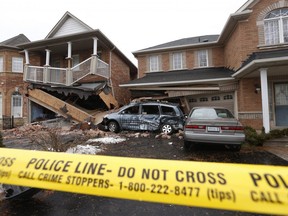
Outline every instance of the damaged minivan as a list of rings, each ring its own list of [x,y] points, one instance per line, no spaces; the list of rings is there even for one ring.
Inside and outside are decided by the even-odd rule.
[[[133,102],[128,105],[124,106],[117,111],[109,114],[105,115],[101,124],[105,129],[116,133],[122,130],[147,131],[160,131],[161,133],[170,134],[179,130],[183,130],[185,118],[180,108],[177,104],[162,102]]]

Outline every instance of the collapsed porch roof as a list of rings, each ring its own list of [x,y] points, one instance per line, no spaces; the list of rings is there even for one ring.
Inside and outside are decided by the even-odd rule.
[[[98,95],[102,90],[106,92],[107,91],[108,92],[109,90],[107,85],[106,82],[100,82],[96,83],[84,83],[77,86],[70,86],[72,87],[60,85],[55,85],[51,86],[51,85],[40,84],[34,83],[30,85],[34,86],[32,88],[42,89],[50,91],[55,91],[60,94],[63,94],[67,96],[69,94],[75,94],[79,96],[79,98],[82,98],[87,99],[89,96],[94,95]]]

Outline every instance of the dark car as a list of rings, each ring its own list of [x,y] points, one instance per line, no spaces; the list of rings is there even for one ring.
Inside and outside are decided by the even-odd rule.
[[[194,107],[190,112],[187,118],[184,128],[184,148],[191,148],[192,144],[201,143],[224,144],[227,148],[232,149],[237,151],[241,149],[241,145],[245,139],[244,129],[242,125],[233,115],[228,109],[221,107]]]
[[[166,134],[171,134],[176,131],[183,130],[184,122],[185,121],[183,113],[178,105],[172,103],[154,102],[133,102],[128,105],[124,106],[117,111],[106,115],[103,120],[101,124],[106,129],[112,132],[116,133],[122,130],[149,131],[160,131]]]

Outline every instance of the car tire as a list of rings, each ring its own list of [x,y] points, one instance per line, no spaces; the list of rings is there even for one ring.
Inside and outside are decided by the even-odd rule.
[[[108,124],[108,130],[111,132],[118,133],[120,130],[119,124],[115,121],[110,121]]]
[[[235,144],[233,145],[225,145],[225,148],[229,150],[237,152],[241,150],[241,145]]]
[[[169,135],[173,133],[173,129],[171,125],[169,124],[165,124],[161,126],[161,133],[168,134]]]
[[[188,150],[192,149],[193,145],[191,142],[184,140],[184,149],[188,151]]]

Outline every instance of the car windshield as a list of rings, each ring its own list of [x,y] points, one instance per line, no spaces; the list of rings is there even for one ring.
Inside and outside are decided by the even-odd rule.
[[[226,109],[222,108],[196,108],[198,109],[194,109],[190,115],[190,118],[195,119],[209,119],[226,118],[234,118],[234,117],[230,111]]]

